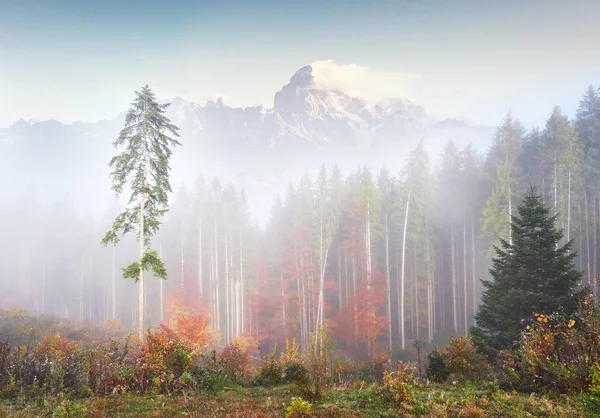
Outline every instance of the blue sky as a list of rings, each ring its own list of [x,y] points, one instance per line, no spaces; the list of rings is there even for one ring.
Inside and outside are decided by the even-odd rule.
[[[600,1],[426,0],[367,1],[363,0],[246,1],[64,0],[0,0],[0,126],[6,126],[18,119],[56,119],[63,122],[90,121],[112,117],[127,108],[134,90],[147,83],[163,98],[182,97],[194,101],[223,96],[229,105],[272,105],[273,94],[284,85],[298,68],[317,61],[316,67],[323,68],[321,82],[365,95],[374,101],[383,96],[402,96],[423,104],[428,111],[438,116],[460,116],[484,124],[497,124],[509,108],[527,125],[542,124],[554,105],[559,104],[571,115],[588,84],[600,85],[600,31],[597,20],[600,15]]]

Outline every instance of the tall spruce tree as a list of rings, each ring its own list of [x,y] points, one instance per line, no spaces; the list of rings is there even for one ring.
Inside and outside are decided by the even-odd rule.
[[[492,280],[488,281],[482,280],[484,291],[482,297],[482,302],[476,315],[477,326],[472,329],[473,336],[497,349],[512,347],[518,344],[520,333],[534,313],[550,314],[562,308],[568,313],[576,310],[576,301],[575,288],[581,279],[581,273],[574,269],[575,252],[571,251],[572,241],[559,248],[559,244],[564,232],[556,227],[557,215],[552,216],[550,207],[545,205],[533,185],[518,208],[518,216],[513,216],[511,224],[512,236],[512,244],[505,239],[500,239],[500,247],[494,247],[496,255],[493,259],[493,266],[490,271]]]
[[[150,249],[151,238],[157,231],[160,225],[159,218],[167,212],[168,194],[171,190],[169,179],[169,161],[172,154],[172,148],[180,143],[168,135],[179,136],[177,132],[179,128],[171,123],[164,113],[169,104],[159,104],[150,88],[146,85],[138,92],[126,117],[124,126],[114,144],[115,148],[124,147],[124,151],[113,157],[109,164],[111,168],[112,189],[119,195],[128,187],[130,195],[126,209],[116,217],[111,230],[107,232],[102,241],[104,245],[118,243],[120,234],[136,231],[139,243],[139,259],[123,269],[123,278],[133,278],[139,285],[138,318],[138,334],[141,341],[144,337],[144,271],[152,270],[155,277],[166,280],[167,273],[164,265],[157,252]]]

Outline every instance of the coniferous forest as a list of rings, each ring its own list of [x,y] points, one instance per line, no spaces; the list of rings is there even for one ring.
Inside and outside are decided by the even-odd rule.
[[[488,279],[495,244],[509,237],[510,219],[531,185],[535,185],[545,203],[551,207],[564,234],[561,244],[573,241],[576,268],[584,273],[582,283],[596,292],[599,263],[600,203],[596,185],[600,178],[600,100],[598,90],[591,86],[582,96],[577,114],[569,117],[558,106],[550,111],[545,126],[526,131],[513,114],[507,113],[497,130],[491,147],[484,156],[475,152],[475,145],[460,150],[449,139],[439,161],[431,161],[420,143],[415,146],[400,172],[362,167],[344,176],[337,167],[323,167],[316,178],[305,177],[274,204],[266,227],[254,224],[243,191],[201,176],[189,184],[173,185],[174,195],[151,245],[160,253],[168,272],[168,280],[148,279],[146,283],[147,316],[145,327],[155,327],[165,316],[170,300],[178,299],[208,316],[223,345],[241,336],[251,336],[268,346],[296,337],[302,348],[307,346],[311,332],[324,323],[350,356],[364,356],[386,347],[396,356],[416,340],[441,343],[450,335],[468,335],[481,296],[483,279]],[[137,287],[122,278],[122,270],[136,251],[135,236],[124,236],[122,245],[102,247],[98,242],[122,208],[117,203],[101,222],[76,217],[67,200],[46,212],[38,211],[34,197],[24,193],[20,201],[3,202],[1,246],[11,261],[0,267],[4,274],[25,285],[22,299],[17,302],[37,314],[49,314],[99,325],[116,318],[127,328],[137,327]],[[27,214],[23,225],[12,224],[11,213]]]
[[[298,372],[305,399],[319,401],[330,387],[354,381],[383,380],[378,396],[419,417],[419,411],[405,406],[419,398],[413,387],[451,380],[476,381],[525,392],[547,390],[573,394],[600,389],[600,342],[597,323],[600,215],[600,89],[591,86],[583,93],[576,115],[566,115],[559,106],[549,109],[546,125],[526,130],[515,114],[505,114],[486,153],[478,153],[476,144],[460,149],[449,138],[438,161],[431,161],[421,141],[409,154],[401,172],[363,166],[345,174],[336,166],[323,166],[316,178],[306,176],[273,204],[267,225],[255,223],[244,191],[199,174],[193,182],[171,186],[168,180],[170,154],[181,150],[176,127],[162,114],[167,105],[158,105],[147,86],[140,91],[115,144],[122,146],[110,163],[114,189],[135,204],[125,207],[117,200],[101,222],[77,216],[68,199],[48,210],[41,210],[32,194],[25,193],[20,200],[1,202],[6,216],[0,217],[0,247],[5,255],[0,274],[19,283],[21,298],[0,301],[5,307],[19,305],[29,312],[5,309],[2,324],[16,343],[30,341],[11,321],[40,324],[89,342],[107,334],[135,336],[147,361],[164,342],[164,359],[193,342],[202,350],[214,349],[212,361],[206,354],[204,371],[188,371],[188,365],[163,365],[173,376],[144,369],[139,378],[120,375],[119,385],[141,393],[151,388],[172,393],[201,381],[216,392],[235,382],[249,386],[276,383]],[[341,358],[355,363],[359,369],[332,371],[332,343]],[[222,387],[203,375],[221,359]],[[111,391],[117,378],[110,383],[86,382],[93,392]],[[26,381],[16,363],[4,390],[15,391],[15,375]],[[260,363],[253,378],[242,364],[252,358]],[[311,407],[299,398],[291,400],[296,412]],[[400,361],[398,368],[388,372],[388,360]],[[421,416],[438,416],[430,405]],[[157,128],[150,135],[144,123]],[[14,224],[12,213],[24,222]],[[305,369],[295,363],[302,356]]]

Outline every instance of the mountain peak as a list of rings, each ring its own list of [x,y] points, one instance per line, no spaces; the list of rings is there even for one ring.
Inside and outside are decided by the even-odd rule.
[[[309,65],[303,67],[296,71],[296,72],[290,79],[289,85],[298,86],[303,86],[314,85],[313,67]]]
[[[35,120],[26,120],[22,118],[19,119],[10,126],[10,128],[16,128],[30,126],[40,122],[41,121]]]

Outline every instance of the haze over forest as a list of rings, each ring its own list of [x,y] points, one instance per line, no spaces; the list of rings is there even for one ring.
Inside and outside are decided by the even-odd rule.
[[[114,318],[130,329],[137,327],[137,285],[121,278],[122,270],[139,254],[135,235],[126,235],[116,247],[99,243],[127,202],[127,195],[116,198],[111,188],[109,160],[117,153],[113,145],[124,125],[129,104],[148,79],[161,104],[169,104],[165,114],[179,129],[181,146],[172,151],[169,208],[152,243],[166,264],[169,280],[146,280],[146,327],[157,327],[177,299],[188,309],[207,315],[221,345],[252,335],[267,347],[295,336],[303,348],[320,321],[324,321],[344,352],[361,357],[386,347],[397,353],[415,340],[444,341],[449,336],[469,333],[496,244],[508,237],[510,218],[532,184],[557,214],[559,224],[577,252],[577,267],[596,293],[599,266],[600,196],[597,191],[600,167],[600,62],[573,55],[561,42],[555,45],[565,56],[537,80],[533,73],[515,75],[505,64],[493,74],[491,67],[508,59],[523,65],[523,53],[511,57],[498,42],[496,55],[463,64],[466,74],[480,74],[469,80],[452,75],[463,67],[448,58],[448,77],[431,71],[435,64],[423,59],[424,75],[418,68],[419,53],[407,52],[406,70],[390,58],[389,71],[384,64],[393,46],[371,58],[359,44],[354,58],[347,46],[310,53],[306,45],[291,59],[276,62],[271,73],[256,58],[253,70],[242,55],[237,66],[230,56],[222,62],[244,71],[223,70],[236,90],[215,96],[201,76],[216,80],[213,54],[207,70],[191,59],[183,62],[202,73],[180,85],[181,66],[174,62],[172,70],[162,62],[144,72],[143,65],[162,56],[144,47],[136,64],[120,80],[118,71],[103,73],[79,71],[71,83],[62,77],[67,64],[52,60],[26,37],[11,44],[0,36],[0,77],[11,85],[0,99],[0,191],[0,307],[22,306],[36,315],[52,315],[101,325]],[[48,33],[57,39],[76,39],[77,25]],[[81,52],[79,42],[66,43],[60,54],[74,59]],[[588,20],[582,19],[571,38],[587,42]],[[28,88],[53,83],[62,94],[53,95],[50,88],[37,98]],[[31,67],[38,59],[49,63],[48,82]],[[255,101],[248,99],[254,77],[261,90]],[[561,12],[556,8],[538,13],[552,22]],[[531,53],[540,54],[540,38],[531,38]],[[405,6],[424,19],[437,14]],[[180,45],[190,44],[167,34],[164,42]],[[91,47],[101,55],[107,45],[96,40]],[[564,19],[575,19],[580,8],[575,4]],[[117,47],[117,52],[104,52],[108,62],[124,51]],[[507,31],[492,26],[491,40]],[[21,17],[22,6],[13,6],[9,12]],[[20,56],[27,71],[17,76]],[[79,17],[92,20],[84,6]],[[103,94],[102,89],[117,89],[119,94]],[[217,41],[206,49],[226,48]],[[431,36],[443,37],[441,28]]]

